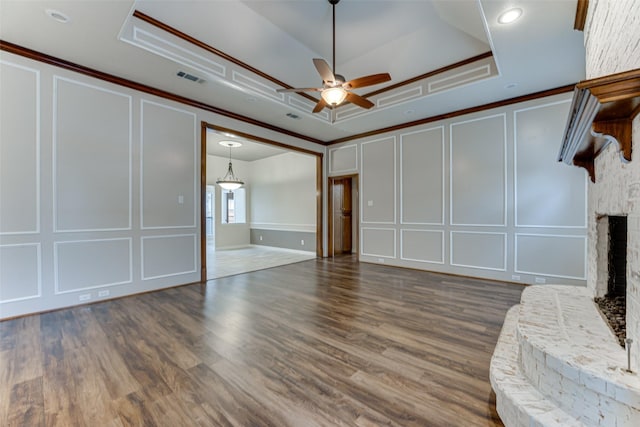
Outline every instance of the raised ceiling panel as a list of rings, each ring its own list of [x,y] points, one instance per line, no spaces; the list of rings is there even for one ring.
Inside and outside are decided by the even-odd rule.
[[[403,229],[401,232],[401,259],[405,260],[440,264],[444,264],[444,231],[436,230],[417,230]]]
[[[284,93],[279,93],[274,90],[273,85],[268,85],[248,76],[247,73],[241,73],[233,70],[232,74],[232,78],[233,82],[240,84],[248,88],[253,91],[261,94],[265,96],[273,98],[279,101],[284,101],[285,97]]]
[[[2,61],[0,65],[0,228],[0,234],[37,233],[40,228],[39,220],[40,190],[40,77],[39,71]]]
[[[56,294],[60,294],[109,286],[126,284],[132,282],[132,243],[131,238],[116,238],[114,239],[101,239],[77,241],[55,242],[54,249],[55,288]]]
[[[452,124],[450,146],[451,160],[451,224],[456,225],[491,226],[505,226],[506,219],[506,116],[503,114],[494,116]]]
[[[449,89],[464,85],[480,79],[489,77],[491,74],[491,64],[487,63],[486,64],[450,73],[445,77],[438,78],[434,79],[428,83],[428,92],[433,93]]]
[[[136,46],[174,61],[179,64],[200,71],[205,76],[210,76],[215,75],[220,77],[224,77],[226,73],[226,67],[218,62],[210,60],[211,55],[177,39],[168,33],[159,31],[155,27],[151,27],[144,23],[139,23],[131,27],[125,27],[128,31],[123,32],[121,39]]]
[[[395,165],[395,137],[391,137],[361,144],[362,156],[362,182],[361,207],[362,223],[369,223],[394,224],[396,220],[395,215],[396,202],[395,201],[396,178]]]
[[[142,280],[154,279],[196,272],[196,236],[192,234],[186,235],[178,235],[145,237],[141,239],[142,255]]]
[[[28,244],[0,245],[0,303],[36,298],[41,295],[41,249],[39,243]]]
[[[132,100],[130,96],[81,82],[55,76],[54,85],[54,224],[56,231],[78,231],[123,230],[131,228],[131,198]]]
[[[334,110],[325,110],[319,114],[309,114],[314,106],[304,102],[294,102],[295,98],[304,99],[300,94],[285,95],[276,92],[277,88],[321,86],[321,81],[309,58],[318,57],[331,58],[330,52],[322,53],[332,45],[328,40],[322,42],[323,49],[310,52],[308,43],[317,45],[323,36],[330,36],[325,25],[320,32],[309,30],[318,26],[325,14],[310,18],[309,11],[313,9],[318,12],[327,8],[328,4],[288,4],[283,10],[273,4],[263,8],[254,3],[214,2],[210,5],[191,5],[192,17],[187,22],[178,23],[185,14],[185,8],[166,1],[160,10],[150,2],[138,2],[136,10],[125,23],[120,33],[120,40],[174,62],[179,67],[205,81],[200,90],[216,96],[222,88],[237,90],[243,98],[248,94],[306,113],[311,120],[335,124],[368,115],[373,112],[347,103]],[[397,16],[403,20],[390,25],[387,17],[383,31],[372,37],[350,37],[348,33],[342,36],[351,40],[348,50],[338,49],[336,62],[331,66],[350,78],[388,71],[393,77],[393,83],[386,90],[377,85],[377,91],[371,92],[371,100],[379,111],[419,100],[445,90],[453,89],[499,75],[491,53],[491,45],[484,30],[483,17],[477,7],[457,8],[462,11],[442,19],[430,2],[405,3],[397,2],[384,7],[385,13],[377,6],[376,16]],[[212,25],[212,16],[220,17],[231,12],[228,19],[235,19],[249,25],[251,33],[261,35],[252,39],[252,43],[229,43],[222,29],[234,25],[226,21]],[[450,47],[436,55],[412,56],[406,53],[418,50],[432,51],[440,46],[442,37],[448,41]],[[470,34],[458,27],[461,20],[482,29],[482,36]],[[373,16],[369,6],[343,4],[338,9],[363,9],[370,20]],[[264,17],[256,14],[257,10],[272,18],[275,9],[279,28],[265,21]],[[280,49],[283,44],[287,45],[288,59],[272,52]],[[268,54],[256,45],[270,49],[272,53]],[[349,24],[347,31],[359,31]],[[200,14],[207,15],[206,19],[196,18]],[[373,71],[364,71],[362,63]],[[369,97],[365,90],[356,92]],[[381,45],[373,39],[385,40]],[[410,20],[418,27],[407,25]],[[447,9],[439,4],[438,10]],[[201,39],[194,35],[199,32]]]
[[[444,224],[444,127],[430,129],[401,135],[401,220],[403,224]]]
[[[568,167],[563,163],[557,161],[558,141],[562,140],[565,125],[570,106],[570,100],[515,111],[514,115],[515,129],[515,180],[516,226],[535,227],[557,227],[580,228],[586,227],[587,182],[586,175],[582,169]]]
[[[196,116],[192,113],[144,100],[142,104],[141,194],[142,202],[141,222],[144,229],[157,228],[195,227],[196,207]]]
[[[408,89],[404,90],[400,92],[391,92],[391,94],[386,96],[382,96],[377,99],[377,106],[382,107],[408,101],[408,100],[422,96],[422,86],[418,86]]]

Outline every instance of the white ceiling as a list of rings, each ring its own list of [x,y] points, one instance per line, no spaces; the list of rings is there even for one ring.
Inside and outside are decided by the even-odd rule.
[[[389,72],[393,81],[378,86],[355,90],[362,95],[491,51],[498,74],[462,86],[371,110],[333,123],[326,116],[310,114],[313,103],[297,94],[278,100],[274,88],[280,87],[213,54],[168,34],[160,35],[202,63],[215,63],[240,72],[244,79],[258,89],[234,83],[232,78],[203,72],[203,68],[158,52],[123,41],[135,26],[151,29],[145,22],[141,24],[131,15],[137,10],[286,84],[295,87],[314,87],[322,83],[311,61],[315,56],[332,62],[331,39],[331,5],[325,0],[225,0],[211,1],[171,0],[141,1],[123,0],[27,1],[0,0],[0,38],[24,47],[186,97],[287,130],[323,141],[328,141],[458,110],[571,84],[585,78],[583,33],[572,30],[577,0],[342,0],[336,7],[336,71],[349,79],[369,74]],[[524,12],[520,20],[510,25],[497,24],[498,14],[512,6],[519,6]],[[46,16],[45,9],[56,9],[72,18],[66,25]],[[175,76],[181,70],[203,77],[206,82],[198,85]],[[344,106],[335,111],[347,111],[353,106]],[[299,119],[287,118],[287,113],[294,113]]]
[[[287,152],[287,150],[243,138],[239,138],[233,135],[227,135],[208,129],[207,132],[207,153],[210,155],[227,158],[231,155],[231,160],[240,160],[250,162],[282,154]],[[230,141],[242,143],[241,147],[232,148],[230,153],[228,146],[219,145],[221,141]]]

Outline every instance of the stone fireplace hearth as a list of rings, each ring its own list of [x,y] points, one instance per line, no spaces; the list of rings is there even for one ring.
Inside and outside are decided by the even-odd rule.
[[[633,146],[640,136],[640,10],[636,0],[590,0],[578,2],[575,23],[576,30],[583,30],[586,55],[586,79],[576,85],[572,107],[559,157],[564,163],[585,168],[592,183],[588,186],[588,210],[587,287],[553,286],[532,286],[524,290],[521,303],[508,311],[491,363],[491,381],[496,393],[496,408],[506,426],[640,426],[640,163],[638,146]],[[626,311],[626,337],[631,340],[629,359],[598,311],[592,298],[609,293],[609,271],[623,270]],[[627,246],[614,256],[625,259],[626,266],[609,264],[608,235],[609,216],[625,216],[627,220]],[[631,373],[626,369],[630,359]]]
[[[637,372],[628,372],[626,353],[619,345],[593,303],[593,296],[587,288],[563,285],[530,286],[523,292],[521,303],[509,310],[491,362],[490,374],[492,386],[496,394],[496,408],[506,426],[589,426],[636,427],[640,425],[640,377]]]
[[[588,222],[587,287],[557,286],[531,286],[524,290],[521,303],[509,311],[491,363],[491,380],[496,396],[496,408],[506,426],[640,426],[640,165],[640,161],[621,162],[617,145],[611,143],[595,160],[596,181],[589,186]],[[619,343],[594,304],[594,297],[610,293],[610,271],[624,269],[626,309],[626,335],[633,341],[629,347],[631,372],[627,371],[627,352]],[[611,242],[609,224],[611,217],[627,217],[626,248],[614,250],[614,258],[624,257],[627,266],[609,260]],[[640,115],[633,122],[636,136],[640,131]],[[614,278],[614,288],[619,288],[621,282]]]

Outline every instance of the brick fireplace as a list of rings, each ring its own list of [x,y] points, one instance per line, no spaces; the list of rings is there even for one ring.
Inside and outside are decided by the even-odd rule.
[[[610,222],[622,217],[626,217],[626,266],[624,274],[626,290],[627,310],[626,316],[627,336],[633,340],[631,347],[632,369],[640,370],[640,198],[640,161],[636,160],[628,163],[621,162],[616,146],[611,146],[597,158],[595,163],[596,183],[589,187],[589,223],[588,238],[589,242],[588,259],[588,288],[594,296],[603,296],[609,292],[612,269],[610,258],[611,247]],[[634,134],[639,135],[639,116],[634,121]],[[619,253],[614,256],[623,256]]]
[[[588,187],[588,252],[587,256],[588,278],[586,287],[551,285],[530,286],[524,290],[521,303],[509,310],[491,362],[491,382],[496,395],[496,408],[506,426],[587,426],[636,427],[640,425],[640,158],[630,162],[622,161],[618,144],[612,143],[603,148],[590,167],[596,181]],[[629,354],[620,345],[596,307],[593,298],[609,292],[611,270],[623,270],[614,281],[625,283],[627,337],[633,340]],[[633,121],[634,137],[640,137],[640,114]],[[626,245],[621,247],[617,241],[626,237]],[[610,260],[612,245],[614,259]],[[627,263],[616,262],[622,259]]]
[[[586,80],[577,84],[574,108],[567,126],[567,136],[574,130],[572,137],[566,138],[561,151],[561,160],[586,169],[592,182],[588,189],[588,212],[587,287],[530,286],[523,293],[521,303],[508,312],[491,363],[491,381],[496,394],[496,408],[506,426],[640,426],[640,148],[632,142],[640,140],[640,10],[636,0],[591,0],[578,2],[577,19],[583,6],[585,14]],[[618,290],[624,289],[626,301],[626,336],[632,340],[628,353],[620,346],[595,306],[592,298],[608,294],[611,270],[621,273],[613,279]],[[626,227],[626,247],[613,249],[614,263],[610,260],[612,241],[609,225],[625,217]],[[631,372],[626,369],[630,360]]]

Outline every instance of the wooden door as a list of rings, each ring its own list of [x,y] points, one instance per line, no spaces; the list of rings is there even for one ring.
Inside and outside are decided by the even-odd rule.
[[[342,232],[342,245],[341,249],[342,253],[352,253],[352,203],[351,178],[343,178],[342,205],[341,216],[342,226],[341,228]]]
[[[333,181],[332,193],[333,197],[332,201],[333,213],[332,211],[333,223],[333,243],[334,253],[352,253],[352,203],[351,178],[342,178]]]

